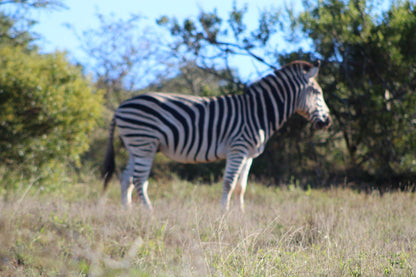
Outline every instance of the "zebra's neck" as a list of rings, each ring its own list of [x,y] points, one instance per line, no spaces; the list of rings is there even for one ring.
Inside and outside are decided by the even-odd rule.
[[[248,114],[253,114],[257,119],[257,126],[264,131],[266,140],[272,136],[274,132],[278,130],[292,114],[296,112],[297,108],[297,97],[301,88],[299,82],[295,82],[293,77],[283,71],[279,71],[265,77],[249,86],[246,92],[246,97],[250,111]]]

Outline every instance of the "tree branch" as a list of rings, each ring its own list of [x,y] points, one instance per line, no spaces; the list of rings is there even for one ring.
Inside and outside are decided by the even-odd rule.
[[[244,47],[238,44],[233,43],[216,41],[212,41],[208,39],[206,39],[208,42],[214,45],[222,46],[226,46],[227,48],[231,47],[236,48],[243,51],[247,53],[247,55],[252,57],[258,61],[269,67],[274,70],[277,70],[277,68],[273,65],[267,62],[262,58],[253,53],[248,47]],[[234,52],[235,54],[239,54],[240,53]]]

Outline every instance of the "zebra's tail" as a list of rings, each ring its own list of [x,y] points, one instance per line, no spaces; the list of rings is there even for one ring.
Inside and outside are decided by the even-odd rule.
[[[104,191],[106,191],[109,182],[115,170],[115,157],[114,150],[113,141],[115,126],[115,117],[113,117],[113,118],[110,125],[110,133],[109,138],[107,143],[107,147],[106,154],[103,166],[103,169],[102,176],[104,180]]]

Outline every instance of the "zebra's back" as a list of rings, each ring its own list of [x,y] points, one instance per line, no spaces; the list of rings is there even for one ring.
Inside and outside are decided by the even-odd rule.
[[[117,125],[129,151],[141,150],[156,144],[163,153],[174,160],[186,163],[209,162],[225,158],[228,144],[235,139],[241,131],[244,121],[240,111],[243,105],[242,97],[238,96],[204,97],[162,93],[146,93],[123,102],[117,110],[115,116]]]

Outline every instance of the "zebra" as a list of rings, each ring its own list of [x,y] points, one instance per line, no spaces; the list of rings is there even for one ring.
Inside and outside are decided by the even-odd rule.
[[[184,163],[195,163],[210,162],[221,159],[226,159],[221,202],[223,208],[229,211],[231,194],[236,189],[240,203],[240,209],[244,212],[244,197],[249,171],[253,160],[263,152],[267,141],[285,122],[293,113],[299,113],[311,122],[316,129],[328,128],[332,121],[321,88],[316,80],[320,66],[315,66],[305,61],[294,61],[253,83],[247,86],[243,94],[212,97],[204,97],[165,93],[145,93],[125,101],[115,111],[110,127],[110,133],[104,165],[104,191],[115,169],[113,142],[115,126],[119,129],[119,134],[129,154],[129,161],[121,176],[121,198],[123,206],[131,206],[132,198],[132,190],[136,189],[140,199],[151,211],[152,205],[147,193],[149,175],[155,154],[160,151],[173,160]]]

